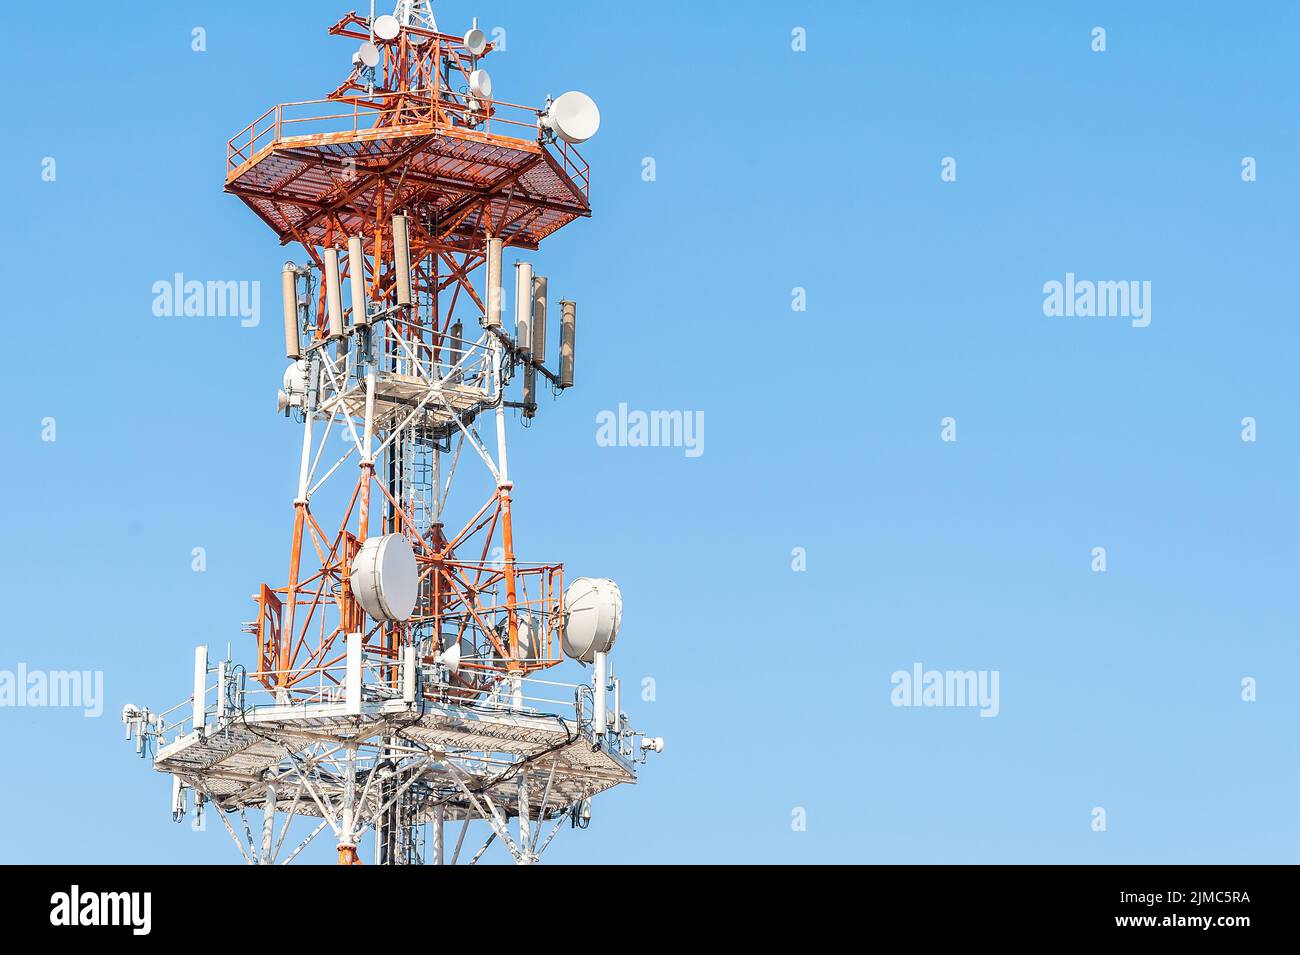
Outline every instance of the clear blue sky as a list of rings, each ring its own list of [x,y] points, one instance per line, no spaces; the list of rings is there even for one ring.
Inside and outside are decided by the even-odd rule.
[[[549,240],[537,262],[581,304],[577,385],[511,445],[521,554],[620,581],[627,609],[615,667],[627,680],[656,679],[657,701],[628,703],[633,719],[668,742],[636,785],[598,799],[589,831],[560,834],[551,861],[1295,862],[1298,852],[1298,633],[1297,198],[1300,14],[1292,4],[1122,3],[784,3],[631,5],[443,2],[436,6],[445,29],[505,25],[508,49],[490,61],[499,96],[521,103],[577,87],[598,99],[605,125],[589,146],[595,215]],[[351,45],[323,33],[346,3],[84,4],[63,15],[32,5],[12,11],[4,175],[7,218],[0,250],[10,301],[3,393],[5,539],[0,568],[8,614],[0,665],[103,670],[106,713],[0,708],[9,783],[0,789],[5,861],[235,861],[216,821],[202,834],[167,821],[168,783],[131,755],[116,715],[125,701],[167,707],[186,695],[194,644],[243,646],[254,586],[285,568],[299,432],[272,411],[284,363],[275,318],[283,250],[247,208],[221,191],[227,138],[275,102],[324,96],[343,76]],[[919,661],[928,668],[998,670],[1001,713],[892,707],[890,675]],[[173,276],[261,281],[263,323],[153,316],[151,284]],[[704,411],[706,452],[597,446],[595,416],[618,407]],[[1043,283],[1078,277],[1152,282],[1152,323],[1043,315]],[[191,572],[192,547],[207,548],[208,572]],[[192,27],[207,29],[207,52],[190,51]],[[957,182],[940,182],[942,158],[957,159]],[[1107,29],[1107,52],[1091,51],[1092,27]],[[1244,156],[1256,157],[1259,181],[1242,182]],[[40,441],[44,417],[57,418],[57,442]],[[1258,441],[1241,441],[1243,417],[1258,420]],[[807,29],[807,52],[791,51],[792,28]],[[946,416],[957,419],[957,442],[939,440]],[[792,288],[806,288],[807,311],[791,311]],[[1090,570],[1096,546],[1107,548],[1107,572]],[[1107,832],[1092,831],[1092,808],[1106,808]],[[57,181],[41,181],[45,156],[57,159]],[[1258,701],[1241,700],[1244,677],[1257,680]],[[791,571],[794,547],[806,548],[807,571]]]

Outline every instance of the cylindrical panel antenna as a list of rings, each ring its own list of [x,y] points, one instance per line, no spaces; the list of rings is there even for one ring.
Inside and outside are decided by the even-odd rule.
[[[533,298],[533,317],[531,329],[531,354],[533,363],[539,366],[544,365],[546,356],[547,296],[547,279],[543,276],[535,276],[532,284]]]
[[[532,419],[536,412],[536,372],[534,366],[530,365],[525,368],[523,382],[523,403],[524,407],[522,413],[525,419]]]
[[[406,645],[402,647],[401,664],[402,689],[403,701],[409,704],[415,701],[417,693],[417,684],[419,676],[419,665],[417,661],[415,645]]]
[[[282,282],[286,357],[294,361],[301,357],[301,344],[299,330],[297,292],[296,286],[297,272],[296,266],[291,262],[286,262],[282,272]]]
[[[486,250],[487,286],[487,304],[484,319],[484,328],[500,328],[504,293],[502,275],[502,262],[503,242],[500,238],[488,237]]]
[[[411,302],[411,275],[407,217],[401,214],[393,215],[392,224],[397,305],[409,306]]]
[[[561,311],[559,375],[559,388],[563,389],[571,387],[574,382],[574,354],[576,327],[576,302],[561,300]]]
[[[365,288],[365,270],[363,244],[362,236],[351,236],[348,243],[348,265],[351,295],[352,321],[354,325],[366,325],[370,322],[367,310]]]
[[[529,354],[532,346],[531,329],[533,272],[532,265],[526,262],[519,262],[515,264],[516,276],[515,310],[516,314],[516,346],[521,353]]]
[[[458,320],[451,326],[449,334],[450,338],[448,345],[448,363],[454,369],[460,362],[464,354],[463,335],[463,324]],[[461,370],[457,369],[450,372],[450,381],[458,383],[461,379]]]
[[[341,297],[341,285],[339,265],[339,254],[336,248],[330,247],[325,249],[323,257],[325,274],[326,305],[329,325],[329,338],[334,339],[342,338],[344,333]]]
[[[613,730],[616,734],[621,732],[622,728],[621,705],[621,682],[618,677],[614,677],[612,681],[613,685],[613,703],[612,720]]]

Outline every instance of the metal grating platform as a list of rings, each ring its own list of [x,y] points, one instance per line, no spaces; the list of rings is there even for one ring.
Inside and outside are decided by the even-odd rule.
[[[383,740],[395,738],[437,754],[453,754],[460,766],[472,765],[476,754],[522,761],[531,793],[550,793],[544,808],[537,794],[529,808],[529,819],[552,818],[566,807],[620,784],[637,781],[632,765],[614,752],[593,748],[590,738],[579,733],[573,722],[546,716],[485,712],[457,706],[407,704],[390,701],[366,706],[362,716],[346,715],[343,703],[317,703],[262,707],[206,733],[192,732],[162,747],[154,758],[154,769],[186,779],[201,779],[204,789],[223,811],[264,807],[269,778],[279,787],[279,809],[284,812],[286,785],[294,786],[283,770],[318,744],[352,738],[359,747],[380,745]],[[469,799],[458,791],[457,776],[477,793],[486,793],[506,817],[519,816],[519,771],[495,783],[500,771],[454,769],[436,758],[420,769],[420,783],[447,796],[439,801],[447,820],[479,817]],[[294,813],[320,817],[316,802],[304,795],[294,801]],[[428,821],[433,811],[429,807],[418,821]]]
[[[534,249],[542,239],[591,210],[585,192],[546,146],[541,143],[426,122],[392,127],[285,137],[266,144],[229,172],[225,190],[240,197],[277,233],[282,243],[324,244],[331,229],[338,235],[363,231],[382,195],[397,196],[433,220],[450,222],[450,240],[460,237],[471,245],[482,232],[481,209],[471,209],[458,217],[459,206],[489,200],[492,220],[501,224],[496,233],[513,245]]]
[[[420,413],[409,423],[419,427],[430,427],[448,424],[453,421],[453,414],[463,421],[471,420],[490,398],[484,389],[462,384],[443,382],[433,383],[423,376],[384,372],[376,376],[375,411],[377,421],[386,425],[405,418],[414,408],[421,407]],[[364,386],[355,386],[320,403],[322,412],[332,414],[339,410],[358,418],[364,417],[366,398]],[[435,400],[439,394],[443,400]]]

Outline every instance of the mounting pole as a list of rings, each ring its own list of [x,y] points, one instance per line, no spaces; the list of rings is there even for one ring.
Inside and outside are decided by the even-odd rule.
[[[346,749],[346,771],[344,779],[343,802],[337,864],[342,865],[358,865],[362,864],[356,850],[355,831],[356,744],[347,744]]]
[[[445,807],[440,803],[434,810],[433,831],[433,860],[435,865],[444,865],[444,837]]]
[[[201,733],[206,733],[205,697],[206,689],[208,649],[206,645],[202,645],[195,648],[194,669],[194,686],[192,715],[193,729]]]
[[[594,662],[593,689],[594,704],[593,725],[594,742],[600,743],[606,735],[608,723],[608,717],[606,705],[607,689],[607,655],[604,651],[595,653]]]

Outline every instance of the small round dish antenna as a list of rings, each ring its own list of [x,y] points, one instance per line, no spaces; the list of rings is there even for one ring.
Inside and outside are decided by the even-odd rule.
[[[493,86],[491,78],[486,70],[477,69],[471,72],[469,79],[469,88],[476,97],[483,99],[491,99]]]
[[[481,56],[486,48],[487,42],[486,36],[483,30],[476,28],[472,28],[464,35],[464,44],[470,54],[475,57]]]
[[[378,39],[386,41],[395,39],[399,34],[401,27],[397,18],[391,15],[381,15],[374,20],[372,28],[374,34]]]
[[[592,99],[584,93],[570,90],[551,102],[541,121],[543,126],[553,131],[561,140],[572,145],[580,144],[591,138],[599,130],[600,116],[598,108]]]
[[[374,68],[379,63],[379,49],[372,43],[367,41],[362,43],[354,57],[354,63],[358,63],[367,68]]]

